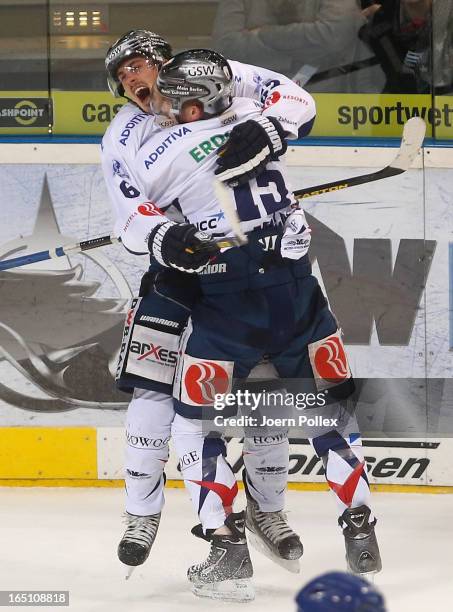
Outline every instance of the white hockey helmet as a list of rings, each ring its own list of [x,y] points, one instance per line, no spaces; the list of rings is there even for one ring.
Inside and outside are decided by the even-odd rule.
[[[194,49],[179,53],[163,65],[159,73],[156,83],[157,90],[164,96],[170,100],[172,107],[172,112],[177,115],[181,110],[183,103],[188,100],[197,101],[203,104],[205,117],[213,116],[223,113],[232,103],[233,77],[231,68],[226,59],[220,54],[214,51],[205,49]]]
[[[155,64],[160,65],[168,60],[172,57],[172,50],[170,44],[158,34],[147,30],[138,29],[129,31],[118,39],[109,49],[106,55],[105,64],[109,89],[116,98],[124,95],[124,88],[117,78],[117,71],[119,66],[124,60],[138,56],[141,56],[152,60]]]

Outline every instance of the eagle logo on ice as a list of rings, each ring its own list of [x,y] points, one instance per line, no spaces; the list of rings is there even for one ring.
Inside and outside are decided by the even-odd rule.
[[[35,412],[62,412],[79,408],[122,409],[127,406],[128,398],[114,388],[113,377],[116,365],[116,355],[128,302],[133,295],[123,272],[103,253],[89,250],[84,256],[68,257],[30,264],[21,268],[5,271],[0,274],[0,298],[2,305],[0,320],[0,359],[2,363],[0,374],[0,404],[3,418],[12,407]],[[27,254],[75,241],[74,236],[61,234],[46,177],[44,178],[39,207],[30,235],[19,237],[0,245],[0,259],[7,259],[17,254]],[[111,298],[110,290],[119,295]]]

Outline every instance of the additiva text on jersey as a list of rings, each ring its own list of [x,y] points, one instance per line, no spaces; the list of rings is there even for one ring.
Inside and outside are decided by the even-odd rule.
[[[149,156],[145,161],[145,166],[148,170],[166,150],[171,144],[188,133],[192,133],[192,130],[186,126],[182,126],[181,128],[170,133],[165,139]]]

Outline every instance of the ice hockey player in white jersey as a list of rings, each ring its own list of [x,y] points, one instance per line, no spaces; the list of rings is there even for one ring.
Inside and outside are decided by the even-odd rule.
[[[284,147],[282,130],[277,121],[263,118],[255,101],[232,98],[232,73],[224,58],[208,50],[194,50],[179,54],[162,67],[152,99],[153,109],[174,124],[153,135],[137,154],[138,172],[151,200],[144,220],[132,210],[122,221],[122,240],[133,252],[148,252],[160,266],[200,275],[201,297],[195,304],[181,344],[174,390],[175,416],[172,433],[179,457],[188,459],[182,466],[183,475],[202,524],[201,534],[212,543],[207,561],[188,569],[195,593],[215,597],[226,589],[229,595],[240,592],[247,600],[251,569],[240,515],[229,514],[234,496],[234,480],[221,458],[224,452],[220,438],[205,435],[200,418],[209,419],[215,392],[224,393],[232,388],[233,378],[245,379],[266,354],[281,377],[302,379],[313,392],[329,391],[322,406],[325,416],[337,416],[335,428],[314,430],[312,444],[324,463],[328,483],[337,496],[350,570],[364,574],[380,571],[380,559],[374,530],[375,520],[369,506],[369,487],[355,418],[340,406],[354,389],[338,326],[313,275],[307,255],[310,233],[302,211],[297,208],[278,154]],[[223,217],[211,183],[215,174],[233,185],[231,195],[249,244],[219,253],[210,237],[216,235],[229,236],[233,227]],[[248,474],[245,480],[248,497],[247,522],[251,531],[266,531],[265,520],[257,514]],[[260,139],[268,142],[253,158],[241,163],[241,147],[232,155],[229,147],[238,140],[248,149]],[[186,223],[173,223],[162,212],[176,199]],[[217,226],[204,236],[197,227],[215,214],[218,218]],[[253,179],[247,173],[263,163],[262,171]],[[217,493],[207,503],[206,489]],[[225,527],[215,527],[221,519]],[[215,153],[221,147],[220,160]],[[251,142],[245,137],[254,133]]]
[[[140,295],[127,317],[126,333],[139,339],[145,334],[148,345],[161,347],[161,352],[140,359],[141,355],[127,350],[139,346],[139,340],[124,343],[118,374],[118,388],[135,392],[128,408],[126,427],[126,514],[127,528],[118,548],[119,558],[128,565],[135,566],[145,562],[156,535],[163,505],[164,468],[174,411],[171,396],[174,368],[173,355],[177,348],[179,334],[186,323],[192,306],[199,292],[198,279],[193,275],[183,274],[172,268],[161,269],[145,274]],[[143,244],[131,243],[125,235],[135,233],[135,221],[146,220],[157,212],[149,200],[151,187],[137,160],[141,150],[156,131],[163,129],[169,119],[154,117],[149,108],[150,97],[160,65],[172,55],[170,45],[158,35],[148,31],[136,30],[121,37],[109,50],[106,61],[110,90],[116,95],[123,95],[130,100],[118,113],[104,136],[102,148],[103,171],[115,214],[117,234],[124,238],[126,249],[143,254]],[[273,551],[275,560],[293,569],[302,552],[300,540],[290,528],[282,511],[288,468],[288,440],[286,434],[279,432],[276,436],[246,439],[244,461],[253,496],[249,498],[266,529],[260,531],[266,548]],[[231,61],[234,76],[232,95],[252,98],[261,104],[261,114],[280,122],[289,138],[306,135],[310,130],[315,116],[315,107],[312,97],[283,76],[267,70]],[[217,215],[200,223],[201,228],[213,229],[220,220]],[[175,135],[167,134],[164,149],[177,140],[178,125]],[[242,156],[255,157],[253,147],[247,152],[242,151]],[[287,146],[283,143],[280,152]],[[133,222],[133,231],[128,231]]]

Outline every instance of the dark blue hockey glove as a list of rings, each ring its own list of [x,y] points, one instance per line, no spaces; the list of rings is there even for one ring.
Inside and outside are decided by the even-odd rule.
[[[189,224],[179,224],[169,221],[155,227],[150,234],[148,241],[148,247],[151,254],[161,265],[174,268],[184,272],[193,273],[200,272],[219,251],[218,247],[210,242],[210,236],[199,231],[196,226]]]

